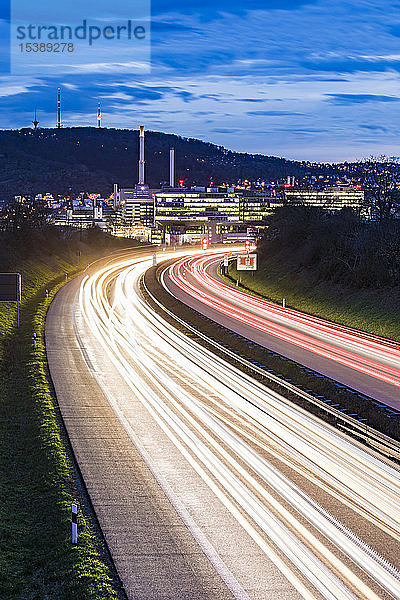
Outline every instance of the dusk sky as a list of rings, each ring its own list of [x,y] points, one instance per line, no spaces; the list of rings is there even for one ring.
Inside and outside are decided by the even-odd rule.
[[[33,71],[28,75],[3,74],[0,78],[0,128],[17,128],[29,126],[36,106],[41,127],[54,127],[56,123],[56,97],[58,85],[62,88],[64,126],[96,125],[97,102],[101,101],[104,127],[136,128],[142,123],[149,129],[202,139],[236,150],[304,160],[335,161],[360,158],[373,154],[400,155],[400,2],[388,0],[373,2],[369,0],[303,2],[299,0],[254,0],[244,3],[233,0],[153,0],[151,11],[151,70],[134,68],[111,50],[100,64],[84,64],[73,73],[49,76]],[[38,0],[30,5],[44,9],[50,0]],[[123,1],[127,15],[131,10],[132,2]],[[111,11],[115,3],[102,1]]]

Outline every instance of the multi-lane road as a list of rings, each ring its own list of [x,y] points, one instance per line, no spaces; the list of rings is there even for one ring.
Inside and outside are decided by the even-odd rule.
[[[395,343],[320,319],[249,295],[224,283],[217,275],[217,267],[221,260],[220,255],[189,258],[185,257],[178,261],[165,272],[163,280],[167,289],[182,301],[219,323],[264,346],[374,398],[400,411],[400,344]]]
[[[134,553],[126,544],[122,565],[116,560],[123,582],[135,573],[136,582],[130,598],[229,598],[277,600],[340,600],[400,598],[400,470],[254,380],[192,341],[153,312],[140,294],[139,279],[152,262],[152,256],[120,258],[84,278],[76,295],[71,316],[75,340],[69,330],[64,340],[79,347],[91,378],[96,381],[125,431],[181,521],[211,566],[214,574],[208,573],[199,554],[182,542],[181,532],[172,551],[162,553],[152,564],[155,574],[152,579],[140,569],[149,542],[145,543],[139,563],[136,543]],[[206,280],[198,302],[206,302],[211,287],[202,254],[200,262],[190,262],[187,258],[169,274],[174,286],[181,289],[174,276],[192,286],[197,279],[193,272],[198,270]],[[381,376],[393,377],[392,351],[397,349],[389,345],[383,349]],[[177,546],[190,572],[196,574],[196,588],[188,586],[181,567],[177,568]],[[138,526],[137,511],[126,511],[125,531],[118,530],[121,539]],[[155,593],[151,581],[159,582],[160,570],[174,582]],[[365,337],[366,352],[378,341]],[[50,354],[50,368],[61,359]],[[107,532],[107,517],[103,511],[101,521]],[[47,334],[57,337],[55,325]],[[153,528],[148,535],[155,536],[161,531]],[[140,577],[147,583],[138,590]],[[220,293],[214,289],[214,304]],[[336,331],[343,337],[351,332]],[[325,331],[319,336],[322,347]],[[135,506],[134,492],[130,502]],[[218,586],[215,577],[224,584]],[[197,592],[203,586],[204,594]]]

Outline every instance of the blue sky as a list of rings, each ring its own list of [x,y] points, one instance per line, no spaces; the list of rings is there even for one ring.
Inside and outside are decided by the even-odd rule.
[[[29,127],[34,107],[38,109],[41,126],[54,126],[56,121],[56,89],[61,85],[63,96],[63,120],[66,125],[95,125],[97,102],[101,100],[104,126],[134,128],[143,123],[149,129],[204,139],[238,151],[257,152],[297,159],[340,161],[376,154],[400,155],[400,0],[373,2],[366,0],[339,1],[319,0],[304,2],[300,0],[254,0],[244,3],[233,0],[152,0],[151,71],[142,73],[110,54],[100,66],[85,64],[74,73],[48,77],[38,74],[0,76],[0,128]],[[132,1],[119,0],[119,6],[129,11]],[[47,0],[35,0],[44,11]],[[115,2],[103,1],[104,6],[113,6]]]

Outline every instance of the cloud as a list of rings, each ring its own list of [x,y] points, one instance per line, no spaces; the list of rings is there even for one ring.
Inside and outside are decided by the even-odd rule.
[[[390,70],[400,70],[400,60],[392,60],[384,59],[372,61],[359,57],[357,58],[346,58],[334,60],[322,60],[318,61],[312,60],[305,60],[301,61],[300,65],[306,69],[322,72],[340,73],[353,74],[359,72],[382,72]]]
[[[193,93],[183,90],[177,90],[174,92],[176,96],[180,97],[185,103],[194,102],[192,101],[196,100],[196,96]]]
[[[396,37],[400,37],[400,25],[396,25],[388,27],[388,31],[392,36]]]
[[[387,128],[379,125],[374,125],[370,124],[364,125],[366,124],[362,124],[358,126],[362,129],[379,132],[385,133],[389,130]]]
[[[230,134],[235,133],[240,133],[242,129],[238,128],[215,128],[210,130],[214,133]]]
[[[301,128],[294,128],[290,127],[290,136],[297,136],[301,137],[308,136],[315,136],[321,134],[325,134],[330,133],[328,129],[323,127],[319,128],[315,127],[305,128],[299,129]],[[275,134],[287,134],[289,129],[285,128],[277,128],[273,130]]]
[[[151,31],[152,35],[165,34],[174,34],[187,33],[191,34],[195,33],[197,34],[201,34],[201,29],[188,25],[190,24],[179,23],[174,20],[170,20],[166,18],[162,19],[153,18],[151,24]]]
[[[303,113],[287,111],[271,110],[260,110],[258,111],[250,111],[246,113],[247,115],[252,116],[273,116],[271,117],[280,116],[305,116],[305,114]]]
[[[336,93],[334,94],[325,94],[329,102],[339,105],[363,104],[373,102],[381,102],[385,103],[394,102],[400,102],[400,97],[382,95],[368,94],[356,94]]]
[[[78,86],[76,84],[70,83],[65,83],[65,82],[61,84],[63,88],[65,88],[71,90],[79,90]]]
[[[246,12],[258,10],[266,10],[270,11],[281,10],[285,12],[298,9],[305,5],[315,4],[317,0],[286,0],[283,2],[280,0],[251,0],[245,3],[232,0],[190,0],[190,2],[183,0],[152,0],[152,11],[155,16],[163,13],[167,13],[173,10],[182,14],[201,15],[203,20],[211,20],[225,14],[234,14],[243,16]]]
[[[23,81],[14,77],[4,77],[0,79],[0,98],[10,98],[11,102],[15,101],[15,96],[22,94],[29,94],[39,90],[38,81],[37,79],[33,79],[29,81],[29,79],[24,79]],[[26,100],[21,100],[22,102],[26,102]]]
[[[257,98],[238,98],[234,100],[239,102],[258,103],[264,103],[266,99],[262,98],[263,99]]]
[[[105,55],[101,72],[93,72],[94,65],[81,65],[81,73],[35,79],[13,77],[0,82],[0,127],[29,126],[35,105],[39,112],[41,125],[53,125],[56,118],[56,90],[59,84],[63,89],[63,116],[75,124],[94,124],[97,101],[101,99],[104,125],[117,127],[136,126],[142,121],[147,127],[190,137],[200,137],[240,151],[262,152],[295,158],[326,159],[350,158],[361,154],[356,144],[369,144],[371,153],[396,153],[397,141],[393,135],[392,147],[388,147],[387,141],[398,111],[400,53],[396,27],[400,20],[394,1],[353,0],[349,2],[313,1],[250,0],[246,3],[235,0],[152,0],[152,70],[135,75],[132,70],[136,66],[111,53]]]
[[[111,93],[103,94],[103,98],[116,100],[122,103],[127,102],[135,102],[138,104],[144,104],[162,99],[169,93],[175,93],[175,89],[167,86],[152,86],[128,85],[122,81],[120,84],[116,84],[115,88],[119,90]]]

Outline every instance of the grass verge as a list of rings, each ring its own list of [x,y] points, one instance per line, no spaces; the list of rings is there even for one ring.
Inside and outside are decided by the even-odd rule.
[[[280,261],[271,258],[267,264],[261,265],[259,270],[253,273],[235,270],[234,261],[231,261],[227,278],[231,284],[240,281],[240,286],[245,290],[282,305],[282,298],[286,299],[286,306],[341,324],[394,340],[400,341],[400,322],[398,309],[400,302],[399,288],[363,289],[358,290],[333,283],[320,281],[315,281],[310,273],[292,271]]]
[[[96,256],[92,254],[82,255],[80,270],[70,261],[53,257],[27,260],[23,269],[23,301],[21,307],[21,327],[16,329],[16,305],[0,304],[0,455],[0,488],[1,492],[0,519],[2,533],[0,545],[0,598],[16,600],[112,600],[126,598],[90,509],[90,504],[78,475],[49,379],[43,337],[45,318],[48,305],[56,292],[65,282],[65,272],[71,278]],[[78,503],[78,545],[71,545],[71,502]],[[34,332],[37,336],[36,349],[33,342]]]

